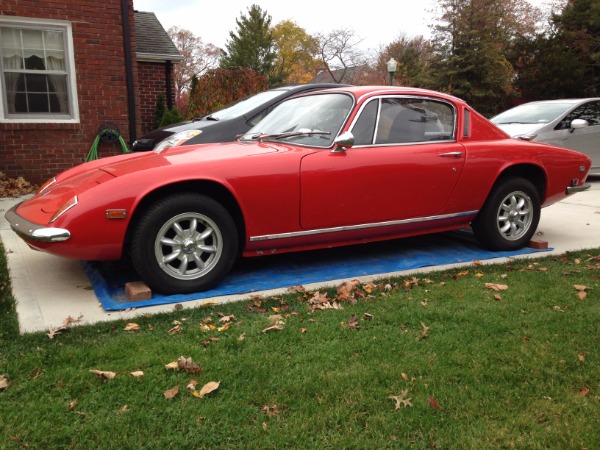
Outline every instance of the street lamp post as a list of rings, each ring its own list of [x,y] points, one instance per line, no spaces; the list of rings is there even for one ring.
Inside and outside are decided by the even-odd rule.
[[[387,67],[390,77],[390,86],[394,86],[394,75],[396,71],[397,67],[397,61],[392,57],[387,63]]]

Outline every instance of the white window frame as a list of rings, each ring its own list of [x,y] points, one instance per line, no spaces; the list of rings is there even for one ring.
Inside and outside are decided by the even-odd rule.
[[[69,109],[70,113],[67,115],[59,115],[50,113],[46,114],[35,113],[35,115],[19,114],[8,114],[6,106],[6,81],[5,81],[1,46],[0,49],[0,123],[80,123],[74,55],[74,48],[71,23],[67,21],[46,19],[36,19],[32,18],[0,16],[0,26],[5,27],[12,27],[24,29],[45,30],[59,30],[64,33],[65,41],[65,60],[67,76],[67,87],[69,99]]]

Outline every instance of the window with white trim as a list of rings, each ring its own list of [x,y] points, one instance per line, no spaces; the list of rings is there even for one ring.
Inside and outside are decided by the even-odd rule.
[[[70,23],[62,21],[41,21],[33,19],[11,20],[0,18],[0,64],[2,88],[1,99],[0,120],[4,122],[72,122],[78,120],[76,88],[74,80],[74,67],[72,37]]]

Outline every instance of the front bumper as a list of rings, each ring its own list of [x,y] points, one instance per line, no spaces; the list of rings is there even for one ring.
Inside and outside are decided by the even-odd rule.
[[[18,215],[15,210],[19,207],[19,203],[10,209],[5,213],[5,217],[11,227],[11,229],[26,241],[43,242],[59,242],[68,240],[71,235],[69,231],[65,229],[42,226],[29,221]]]
[[[591,184],[587,183],[584,184],[579,186],[569,186],[565,189],[567,194],[572,194],[585,191],[590,189],[591,188]]]

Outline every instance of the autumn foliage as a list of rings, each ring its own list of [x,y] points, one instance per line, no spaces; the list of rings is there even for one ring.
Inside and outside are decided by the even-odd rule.
[[[222,68],[210,70],[199,78],[197,83],[190,94],[190,99],[186,119],[192,119],[197,117],[206,115],[223,107],[228,104],[256,93],[264,91],[268,88],[267,78],[263,75],[251,69],[243,67],[235,67],[231,68]]]

